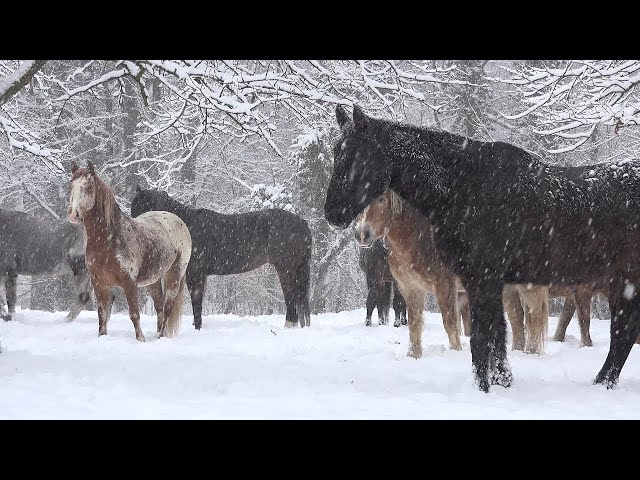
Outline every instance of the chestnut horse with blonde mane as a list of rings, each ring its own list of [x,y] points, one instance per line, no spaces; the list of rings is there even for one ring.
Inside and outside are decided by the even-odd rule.
[[[94,165],[89,161],[86,168],[80,168],[74,161],[71,166],[70,199],[67,213],[70,223],[83,223],[86,234],[86,261],[98,306],[99,335],[107,335],[107,326],[114,298],[111,289],[118,287],[124,290],[137,341],[146,341],[140,326],[138,287],[147,287],[152,298],[157,315],[157,332],[159,337],[176,335],[180,326],[186,270],[191,256],[191,238],[189,230],[182,220],[172,213],[161,211],[148,212],[134,219],[122,212],[116,201],[113,190],[96,174]]]
[[[357,216],[355,233],[357,241],[364,247],[369,247],[376,241],[384,237],[389,248],[388,260],[390,269],[407,304],[410,345],[407,355],[416,358],[422,357],[422,337],[424,298],[427,291],[435,294],[443,320],[444,327],[449,339],[449,349],[461,350],[460,335],[460,317],[462,313],[466,335],[470,329],[468,312],[461,312],[461,294],[465,293],[459,278],[442,260],[434,239],[433,225],[418,211],[391,190],[387,190],[373,201]],[[504,286],[503,301],[513,332],[512,350],[543,354],[548,324],[548,288],[540,286],[509,285]]]

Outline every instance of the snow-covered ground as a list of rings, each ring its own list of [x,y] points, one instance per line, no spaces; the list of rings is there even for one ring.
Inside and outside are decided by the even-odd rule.
[[[51,313],[19,309],[14,322],[0,322],[0,418],[5,419],[632,419],[640,419],[640,344],[634,346],[615,390],[591,385],[606,356],[609,343],[609,321],[593,319],[591,327],[594,348],[579,348],[579,336],[576,318],[570,323],[566,343],[548,342],[544,357],[509,351],[508,356],[515,378],[512,388],[493,387],[489,395],[481,392],[473,385],[468,337],[463,337],[463,351],[450,351],[439,313],[426,313],[423,337],[424,355],[419,361],[407,357],[408,327],[376,326],[364,327],[364,310],[312,316],[310,329],[284,329],[283,315],[247,317],[216,315],[204,317],[202,331],[194,331],[191,315],[184,315],[179,337],[155,339],[155,316],[142,316],[142,326],[148,342],[136,342],[130,320],[123,312],[112,315],[108,335],[99,338],[96,312],[83,312],[74,323],[64,323],[65,312]],[[549,337],[554,331],[558,318],[550,318]]]

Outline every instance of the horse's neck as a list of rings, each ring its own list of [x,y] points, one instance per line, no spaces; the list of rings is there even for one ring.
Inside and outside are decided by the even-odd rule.
[[[466,155],[464,151],[467,147],[466,143],[477,143],[472,140],[442,132],[434,131],[402,130],[401,126],[389,134],[390,139],[383,153],[390,165],[391,177],[389,187],[397,193],[405,200],[424,211],[432,211],[445,206],[450,196],[450,190],[453,181],[449,171],[453,162],[464,162]]]
[[[182,219],[187,222],[196,214],[199,209],[186,205],[184,205],[176,201],[165,201],[156,205],[156,210],[164,210],[173,213]]]
[[[388,243],[393,246],[400,246],[404,244],[408,241],[412,244],[419,245],[424,250],[435,250],[435,243],[433,235],[433,228],[430,222],[414,208],[405,202],[402,211],[394,216],[389,224],[386,235]]]
[[[83,222],[85,227],[85,231],[88,241],[96,241],[105,242],[117,232],[121,229],[122,223],[130,219],[124,215],[122,213],[117,203],[114,202],[114,207],[108,226],[104,213],[99,213],[98,209],[94,208],[84,214]]]

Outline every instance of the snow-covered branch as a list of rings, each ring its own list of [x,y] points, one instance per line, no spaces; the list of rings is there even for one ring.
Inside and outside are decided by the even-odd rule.
[[[640,124],[640,99],[637,88],[640,83],[640,60],[598,60],[594,61],[580,60],[567,62],[564,68],[548,68],[525,66],[514,69],[505,69],[511,77],[506,79],[499,78],[493,79],[514,86],[525,107],[515,114],[503,114],[506,119],[519,119],[533,114],[539,126],[534,132],[544,136],[554,136],[562,140],[563,146],[553,151],[555,153],[573,150],[585,142],[594,133],[596,125],[613,126],[616,132],[623,127]]]
[[[0,81],[0,106],[4,104],[12,97],[23,87],[30,82],[32,78],[45,64],[47,60],[28,60],[30,61],[25,61],[12,73],[8,75]]]

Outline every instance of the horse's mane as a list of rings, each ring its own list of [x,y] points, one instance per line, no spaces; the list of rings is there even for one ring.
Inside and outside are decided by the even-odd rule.
[[[188,205],[182,203],[171,197],[166,191],[155,189],[151,189],[144,191],[156,204],[167,205],[175,209],[195,210],[195,208]]]
[[[115,197],[115,195],[112,188],[108,185],[95,173],[93,173],[95,180],[95,185],[96,189],[95,196],[95,203],[94,207],[96,210],[97,215],[103,218],[105,222],[107,231],[110,229],[111,223],[116,214],[119,209]]]
[[[392,218],[395,218],[401,214],[402,214],[404,205],[404,201],[401,196],[396,193],[392,190],[388,190],[389,199],[391,208]]]

